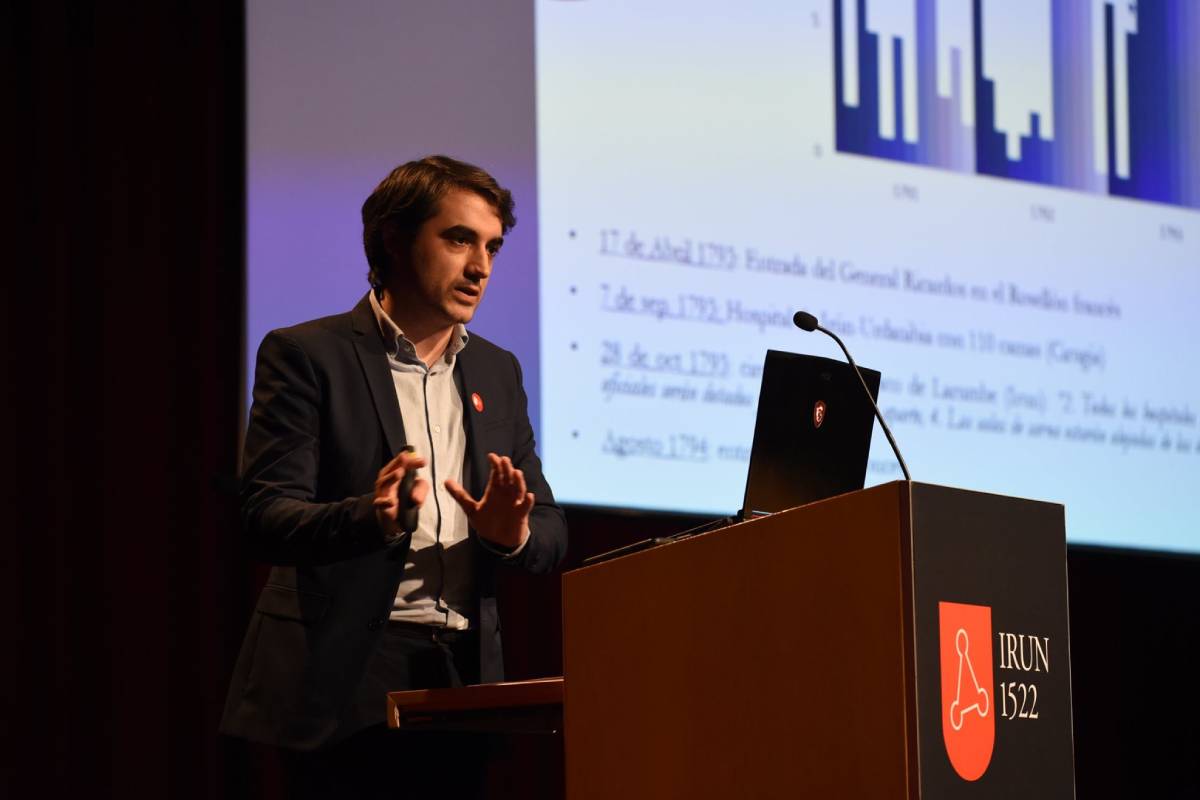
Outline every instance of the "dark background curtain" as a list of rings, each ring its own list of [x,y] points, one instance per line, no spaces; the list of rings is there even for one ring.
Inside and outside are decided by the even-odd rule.
[[[224,684],[254,590],[255,570],[237,551],[235,507],[217,489],[236,472],[242,341],[243,253],[243,12],[240,3],[27,3],[5,4],[6,127],[13,141],[4,161],[18,178],[9,190],[11,231],[23,246],[6,266],[6,385],[9,431],[4,485],[7,493],[5,609],[15,613],[6,638],[4,693],[16,706],[5,716],[4,764],[21,789],[1,792],[6,797],[48,796],[55,787],[85,796],[222,796],[235,768],[214,733]]]
[[[6,411],[4,605],[3,797],[72,792],[80,796],[254,798],[276,795],[279,775],[269,754],[216,735],[226,682],[263,573],[238,546],[236,507],[230,492],[236,472],[240,416],[244,266],[244,26],[242,3],[83,3],[7,4],[2,29],[7,95],[6,125],[10,256],[4,270],[4,391]],[[1069,562],[1078,797],[1200,797],[1200,704],[1193,687],[1198,655],[1200,558],[1071,547]],[[516,678],[561,671],[558,578],[507,580],[502,588],[509,672]],[[683,530],[697,519],[572,509],[570,565],[586,554],[650,535]]]

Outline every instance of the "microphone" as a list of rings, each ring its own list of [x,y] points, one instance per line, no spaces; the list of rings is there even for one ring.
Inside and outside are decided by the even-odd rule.
[[[817,318],[808,312],[800,310],[796,312],[793,318],[794,324],[798,327],[807,332],[811,332],[815,330],[819,327]]]
[[[821,326],[815,316],[802,310],[796,312],[793,318],[794,325],[807,332],[818,330],[829,336],[838,344],[855,373],[858,377],[868,399],[905,476],[905,480],[911,482],[911,476],[894,438],[875,401],[857,365],[842,340],[833,332]]]

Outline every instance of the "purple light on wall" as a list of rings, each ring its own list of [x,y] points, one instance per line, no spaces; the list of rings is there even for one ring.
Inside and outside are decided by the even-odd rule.
[[[481,165],[515,193],[519,224],[508,237],[486,297],[470,329],[515,352],[522,362],[535,431],[540,421],[537,272],[536,126],[533,9],[528,0],[503,0],[470,6],[468,14],[458,4],[349,2],[334,3],[258,0],[247,5],[247,229],[247,337],[250,384],[256,347],[268,330],[349,309],[367,290],[367,267],[361,244],[360,205],[374,187],[398,162],[440,152]]]

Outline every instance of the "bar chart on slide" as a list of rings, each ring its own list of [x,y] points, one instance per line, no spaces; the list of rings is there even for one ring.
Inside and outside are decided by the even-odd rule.
[[[1200,209],[1200,2],[1179,0],[833,0],[833,32],[836,145],[839,152]]]

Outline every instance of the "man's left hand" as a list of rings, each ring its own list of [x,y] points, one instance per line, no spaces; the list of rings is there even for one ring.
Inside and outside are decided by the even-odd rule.
[[[534,495],[527,491],[522,471],[514,467],[510,458],[489,453],[487,457],[491,466],[491,472],[482,499],[476,500],[457,482],[447,479],[444,484],[447,490],[463,509],[471,525],[479,535],[492,544],[512,550],[519,548],[529,536],[528,520],[535,501]]]

